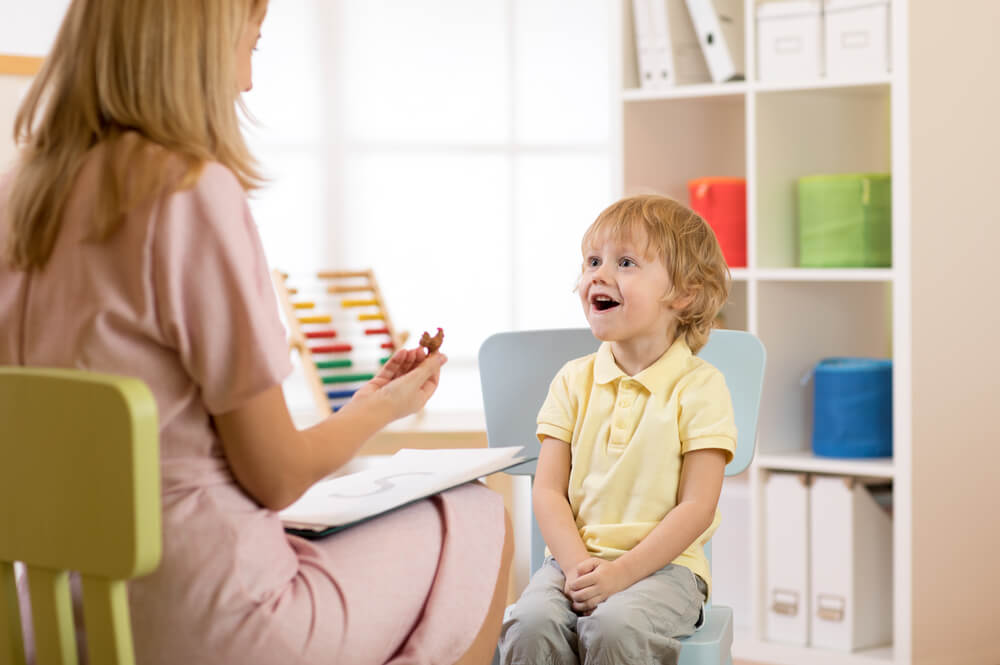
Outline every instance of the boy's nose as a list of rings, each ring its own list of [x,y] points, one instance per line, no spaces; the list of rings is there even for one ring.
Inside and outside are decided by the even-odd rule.
[[[594,281],[598,281],[602,283],[607,283],[608,279],[609,264],[605,262],[600,265],[592,274],[592,278]]]

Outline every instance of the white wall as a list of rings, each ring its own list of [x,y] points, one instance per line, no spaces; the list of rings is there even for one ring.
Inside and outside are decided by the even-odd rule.
[[[51,45],[63,16],[69,4],[69,0],[0,0],[0,54],[34,56],[45,56]]]
[[[30,83],[29,77],[0,74],[0,173],[4,173],[11,167],[15,154],[13,138],[13,124],[17,109]]]
[[[13,55],[41,57],[47,52],[55,36],[64,13],[69,4],[69,0],[0,0],[0,55]],[[30,81],[25,77],[0,74],[0,174],[8,169],[14,156],[12,129],[16,111]]]
[[[912,662],[916,665],[982,665],[1000,662],[1000,641],[996,637],[996,618],[1000,612],[1000,574],[996,565],[1000,544],[998,476],[1000,472],[1000,362],[997,260],[1000,249],[1000,215],[997,199],[997,176],[1000,171],[1000,136],[996,121],[1000,98],[996,66],[1000,59],[994,30],[1000,23],[1000,3],[990,0],[945,3],[910,1],[912,208],[912,337],[913,543]]]

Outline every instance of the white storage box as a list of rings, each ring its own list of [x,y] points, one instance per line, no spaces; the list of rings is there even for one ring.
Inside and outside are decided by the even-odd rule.
[[[757,64],[758,80],[764,81],[785,80],[813,80],[823,75],[823,36],[822,9],[820,0],[784,0],[776,2],[766,2],[758,5],[756,12],[757,40]]]
[[[809,550],[809,478],[804,474],[772,472],[768,474],[765,486],[765,582],[764,586],[765,640],[803,646],[809,645]]]
[[[811,590],[811,607],[810,630],[812,646],[848,651],[892,643],[892,519],[864,485],[855,479],[832,477],[814,477],[810,490]]]
[[[827,76],[831,78],[870,78],[886,74],[890,68],[890,0],[825,0],[825,55]]]

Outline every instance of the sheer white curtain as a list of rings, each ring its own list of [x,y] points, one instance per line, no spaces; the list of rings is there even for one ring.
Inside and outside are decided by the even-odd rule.
[[[255,64],[255,88],[245,99],[261,125],[253,130],[252,144],[272,182],[252,203],[271,263],[288,271],[373,266],[396,326],[415,334],[443,326],[450,361],[430,408],[444,410],[480,408],[475,355],[482,340],[497,330],[586,325],[572,287],[580,264],[579,243],[583,231],[612,196],[608,6],[605,0],[272,0]]]

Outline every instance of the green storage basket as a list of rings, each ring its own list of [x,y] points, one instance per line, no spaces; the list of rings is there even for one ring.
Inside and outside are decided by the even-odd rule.
[[[799,258],[801,267],[887,267],[891,265],[891,178],[890,174],[855,173],[847,174],[805,176],[798,180]]]

